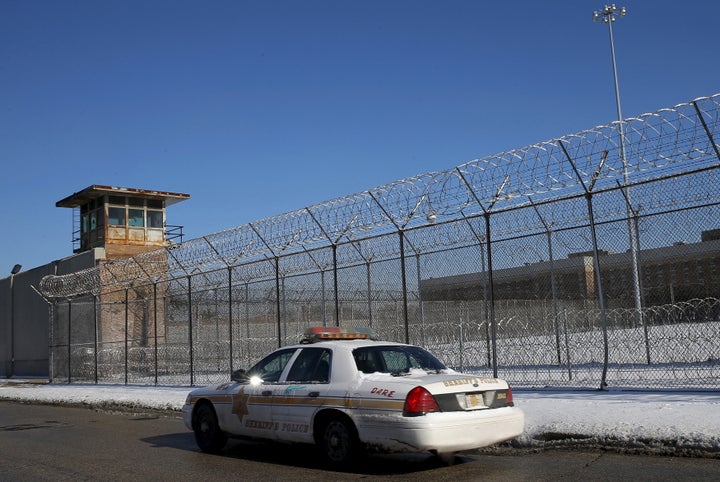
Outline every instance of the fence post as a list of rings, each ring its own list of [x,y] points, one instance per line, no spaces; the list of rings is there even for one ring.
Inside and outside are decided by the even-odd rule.
[[[639,224],[639,214],[637,210],[632,207],[629,195],[629,186],[624,188],[617,182],[618,187],[625,200],[628,216],[628,226],[630,243],[635,243],[631,248],[634,289],[635,313],[639,325],[643,327],[645,341],[646,359],[647,365],[651,364],[649,341],[649,333],[644,318],[644,314],[643,310],[645,305],[642,287],[642,268],[639,257],[641,252],[640,249]]]
[[[326,293],[325,278],[325,270],[321,268],[320,272],[321,280],[321,291],[322,321],[323,327],[327,327],[326,299],[325,298]]]
[[[188,289],[187,293],[188,299],[188,330],[189,352],[190,383],[191,386],[194,386],[194,353],[193,330],[192,302],[192,296],[191,275],[188,275]]]
[[[334,297],[335,309],[334,314],[335,320],[335,326],[338,327],[340,326],[340,319],[339,296],[338,271],[337,248],[337,244],[333,242],[332,246],[333,264],[333,277]]]
[[[420,335],[421,345],[425,346],[426,342],[425,337],[424,314],[424,306],[422,294],[421,289],[421,274],[420,253],[416,252],[417,285],[418,299],[419,311],[420,331]]]
[[[246,279],[245,284],[245,310],[246,332],[246,358],[244,366],[246,366],[249,368],[248,364],[250,361],[251,345],[250,334],[251,336],[250,323],[250,311],[249,288],[249,284]]]
[[[492,261],[490,219],[491,211],[495,204],[500,198],[501,194],[509,180],[509,175],[506,175],[503,182],[499,187],[487,208],[482,203],[472,187],[468,182],[460,169],[456,167],[456,171],[466,188],[475,200],[482,210],[485,221],[485,237],[487,244],[487,260],[488,266],[487,275],[489,287],[489,300],[491,343],[492,359],[493,375],[496,379],[498,375],[497,362],[497,346],[496,342],[497,330],[495,316],[495,306]]]
[[[405,335],[405,343],[410,343],[409,334],[409,325],[408,302],[407,291],[406,268],[405,257],[404,236],[404,232],[403,228],[398,230],[400,245],[401,278],[403,305],[403,315]]]
[[[366,276],[367,292],[368,314],[368,319],[369,327],[373,327],[372,309],[371,274],[371,264],[369,260],[366,263]]]
[[[157,282],[153,282],[153,321],[154,343],[153,355],[154,361],[154,382],[157,387],[158,381],[159,368],[158,345],[158,314],[157,291]]]
[[[67,374],[68,380],[68,384],[72,383],[71,375],[72,353],[72,347],[71,343],[72,333],[72,300],[68,299],[68,338],[67,342],[68,344],[67,355],[68,359],[67,368],[68,372]]]
[[[231,376],[233,371],[233,306],[232,285],[233,281],[232,272],[232,267],[228,265],[228,330],[229,352],[229,369]]]
[[[488,294],[489,288],[489,282],[486,269],[485,238],[484,236],[479,236],[472,230],[478,240],[481,259],[481,266],[483,293],[483,301],[484,321],[486,341],[486,362],[488,367],[492,367],[492,352],[490,332],[490,317],[489,298]]]
[[[459,326],[459,335],[460,357],[460,368],[459,366],[460,371],[464,371],[464,356],[463,358],[464,351],[464,337],[463,322],[461,318]],[[468,318],[469,320],[469,315]]]
[[[10,293],[9,294],[9,309],[10,321],[9,325],[10,331],[9,335],[10,355],[10,361],[9,378],[14,377],[15,373],[15,316],[14,312],[15,298],[15,277],[17,270],[13,269],[10,275],[9,280]]]
[[[371,271],[371,259],[364,255],[364,254],[355,241],[351,241],[350,245],[352,246],[365,263],[366,271],[367,302],[368,318],[368,326],[371,327],[373,326],[372,312]]]
[[[125,314],[124,352],[124,382],[126,386],[128,384],[129,356],[128,349],[129,337],[129,288],[125,288]]]
[[[94,342],[94,351],[93,349],[94,357],[94,383],[98,385],[98,323],[97,316],[98,312],[97,307],[97,296],[93,294],[93,316],[94,324],[93,322]]]
[[[281,305],[280,290],[281,288],[280,283],[279,260],[279,256],[276,255],[274,264],[275,268],[276,308],[276,324],[277,334],[278,348],[282,346],[282,329]]]
[[[497,323],[495,317],[495,304],[494,291],[493,272],[492,261],[491,240],[490,211],[484,212],[487,245],[486,243],[487,254],[488,274],[489,296],[490,301],[489,304],[490,318],[491,346],[493,374],[493,377],[497,378],[498,374],[497,357]]]
[[[282,294],[280,298],[280,303],[282,316],[283,336],[285,342],[287,342],[288,332],[288,313],[286,301],[286,297],[285,276],[283,275],[280,279],[280,289]]]
[[[49,327],[48,342],[49,364],[49,382],[52,383],[55,377],[55,349],[56,345],[55,334],[56,328],[55,324],[58,317],[57,310],[57,300],[50,301],[44,297],[43,297],[48,303],[48,311]]]
[[[554,258],[552,242],[552,226],[545,221],[537,206],[529,196],[528,198],[537,215],[544,227],[546,232],[550,269],[551,292],[553,308],[553,319],[556,341],[556,346],[558,365],[562,364],[561,355],[560,336],[558,322],[558,308],[557,293]]]
[[[552,230],[548,230],[546,234],[547,238],[549,258],[551,274],[551,292],[553,307],[553,316],[557,350],[558,364],[561,365],[561,356],[560,339],[559,328],[557,320],[558,316],[558,309],[557,290],[555,274],[555,269],[552,242]]]
[[[593,204],[593,188],[603,167],[609,151],[604,151],[598,167],[594,173],[589,188],[585,183],[576,166],[566,149],[562,141],[558,142],[576,174],[585,192],[585,196],[587,204],[593,250],[593,257],[597,286],[597,295],[600,312],[603,338],[603,351],[604,351],[602,372],[599,390],[603,390],[607,387],[607,383],[606,379],[609,360],[609,354],[607,326],[607,320],[600,266],[598,245],[597,240]]]
[[[568,373],[568,377],[569,381],[572,381],[572,374],[570,354],[569,340],[567,326],[567,311],[566,307],[563,311],[564,318],[563,316],[564,333],[566,354],[566,358]]]

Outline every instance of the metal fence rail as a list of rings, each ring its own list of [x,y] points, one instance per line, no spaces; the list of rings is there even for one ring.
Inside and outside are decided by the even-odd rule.
[[[299,333],[312,324],[371,326],[385,338],[426,345],[456,368],[502,376],[517,385],[603,387],[607,385],[717,389],[720,351],[718,300],[720,294],[719,148],[715,140],[720,129],[720,94],[624,121],[626,159],[620,159],[618,122],[474,161],[447,171],[429,173],[122,260],[114,260],[76,274],[44,277],[38,289],[54,301],[53,372],[56,377],[137,383],[205,383],[226,379],[228,371],[250,363],[270,348],[296,341]]]

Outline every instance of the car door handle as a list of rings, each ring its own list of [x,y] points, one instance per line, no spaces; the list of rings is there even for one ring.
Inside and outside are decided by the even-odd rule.
[[[312,391],[314,392],[309,392],[308,395],[309,397],[313,397],[314,398],[319,396],[319,392],[317,391]]]
[[[265,390],[264,392],[263,390],[261,394],[264,396],[270,396],[272,395],[272,391],[270,390]]]

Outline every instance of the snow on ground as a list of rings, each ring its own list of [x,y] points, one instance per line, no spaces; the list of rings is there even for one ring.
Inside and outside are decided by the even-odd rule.
[[[700,455],[720,458],[720,393],[716,392],[641,391],[588,391],[514,390],[515,404],[524,410],[526,417],[525,433],[513,442],[512,446],[524,448],[573,447],[577,446],[606,448],[641,453],[657,453],[667,455]],[[95,408],[120,409],[150,409],[174,412],[180,410],[190,389],[186,387],[169,387],[75,384],[53,384],[0,380],[0,399],[39,403],[80,405]]]

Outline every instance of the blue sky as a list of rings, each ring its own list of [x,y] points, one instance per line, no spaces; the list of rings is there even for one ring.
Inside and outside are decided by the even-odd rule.
[[[0,278],[17,262],[29,269],[72,254],[72,210],[55,207],[55,202],[90,185],[98,184],[189,193],[191,198],[168,209],[168,223],[184,225],[187,238],[197,237],[423,173],[448,169],[464,162],[612,122],[616,115],[607,26],[592,22],[592,12],[604,7],[601,1],[338,0],[216,1],[164,0],[0,0],[0,223]],[[623,113],[626,118],[720,92],[720,65],[715,59],[720,2],[640,0],[624,2],[629,14],[615,23],[614,30]]]

